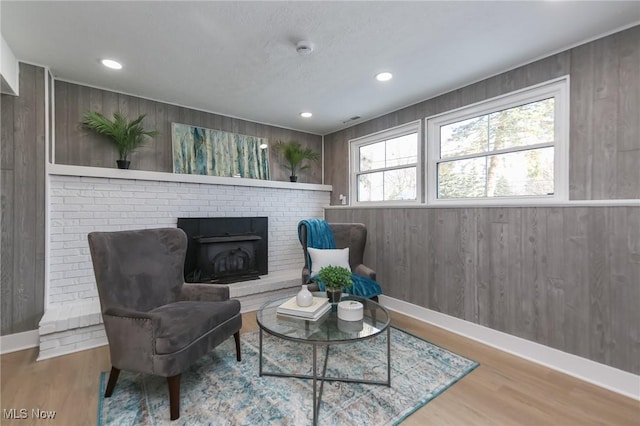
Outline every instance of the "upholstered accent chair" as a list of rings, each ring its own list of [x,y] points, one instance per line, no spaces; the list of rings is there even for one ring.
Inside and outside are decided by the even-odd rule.
[[[336,248],[341,249],[349,247],[349,264],[353,273],[375,280],[376,280],[376,271],[363,264],[364,253],[367,237],[367,229],[365,225],[361,223],[328,223],[333,233]],[[302,269],[302,283],[305,284],[309,282],[311,272],[309,266],[308,258],[307,235],[307,231],[306,226],[301,225],[299,237],[303,250],[305,263]],[[317,284],[310,284],[308,288],[312,291],[318,291]]]
[[[187,243],[186,233],[177,228],[110,232],[92,232],[88,236],[90,250],[110,352],[112,368],[104,397],[110,397],[114,390],[120,371],[124,370],[167,377],[169,392],[171,421],[180,417],[180,375],[196,360],[233,335],[235,342],[237,361],[241,360],[239,333],[242,323],[238,300],[229,300],[228,286],[184,283],[183,272]]]

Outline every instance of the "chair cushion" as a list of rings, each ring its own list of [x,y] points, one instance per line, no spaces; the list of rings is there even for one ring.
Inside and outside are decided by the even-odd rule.
[[[349,270],[351,270],[349,263],[349,248],[339,249],[318,249],[309,247],[308,250],[311,260],[311,275],[312,277],[319,273],[320,269],[326,266],[342,266]]]
[[[155,333],[156,354],[167,354],[179,351],[236,315],[240,313],[240,302],[236,300],[229,300],[220,302],[202,301],[182,301],[169,304],[157,308],[149,312],[160,316],[160,324]]]

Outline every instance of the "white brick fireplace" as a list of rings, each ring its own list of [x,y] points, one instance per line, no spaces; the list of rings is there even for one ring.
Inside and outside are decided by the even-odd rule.
[[[231,296],[241,300],[243,311],[253,310],[270,298],[283,294],[292,294],[300,283],[302,255],[297,236],[297,223],[302,219],[324,216],[324,207],[329,205],[331,186],[323,185],[202,176],[72,166],[51,165],[48,177],[47,274],[45,313],[40,323],[40,360],[105,344],[106,340],[99,308],[98,296],[87,241],[87,233],[94,231],[109,231],[176,226],[178,217],[236,217],[267,216],[269,231],[268,264],[269,274],[259,280],[230,284]]]

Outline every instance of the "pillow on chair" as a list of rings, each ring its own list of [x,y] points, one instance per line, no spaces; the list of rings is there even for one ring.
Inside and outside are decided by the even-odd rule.
[[[312,269],[311,276],[312,277],[319,273],[320,269],[326,266],[341,266],[351,270],[349,263],[349,248],[339,249],[318,249],[309,247],[308,252],[310,256]]]

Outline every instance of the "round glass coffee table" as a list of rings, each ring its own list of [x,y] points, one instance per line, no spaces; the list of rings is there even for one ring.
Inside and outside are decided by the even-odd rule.
[[[322,394],[323,385],[325,381],[338,381],[391,386],[390,349],[390,315],[386,308],[371,300],[349,295],[343,296],[341,300],[355,300],[364,304],[363,321],[344,321],[338,318],[336,306],[319,319],[314,321],[278,314],[277,309],[280,305],[291,298],[291,296],[269,302],[262,306],[255,317],[260,328],[259,341],[259,376],[266,376],[313,379],[313,425],[317,424],[317,420]],[[337,344],[347,344],[372,338],[386,332],[387,372],[387,381],[380,381],[326,376],[327,362],[329,355],[329,346]],[[263,332],[287,340],[311,345],[313,349],[312,365],[312,375],[291,374],[263,371]],[[318,358],[317,350],[319,346],[325,346],[324,366],[320,375],[317,364]],[[316,382],[320,382],[319,389]],[[317,292],[314,296],[320,296]]]

